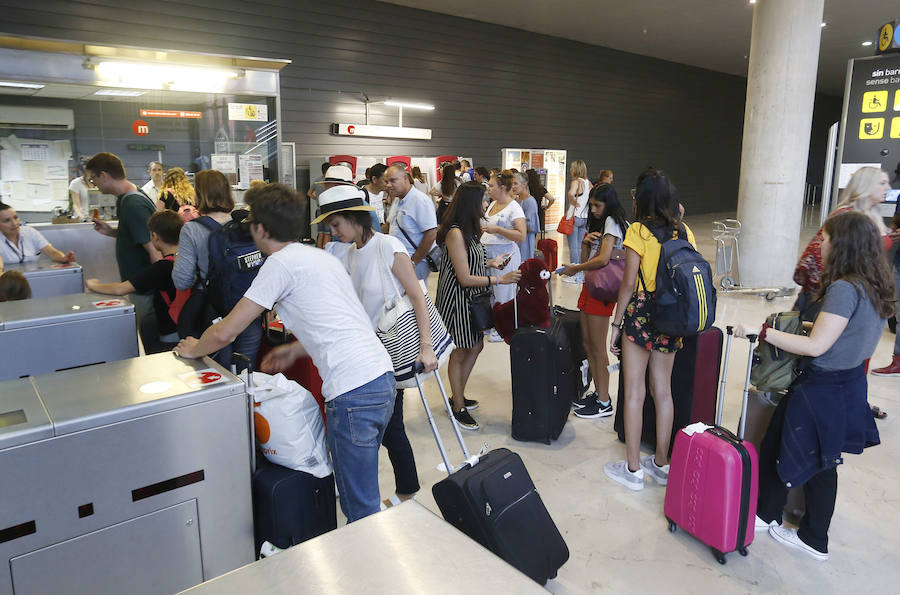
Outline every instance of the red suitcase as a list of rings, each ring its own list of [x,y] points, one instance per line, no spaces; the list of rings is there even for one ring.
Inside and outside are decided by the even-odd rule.
[[[538,241],[537,244],[537,249],[541,251],[548,270],[553,271],[558,267],[557,252],[558,250],[556,241],[552,239],[546,238]]]
[[[742,412],[738,437],[721,426],[726,372],[733,330],[728,326],[724,362],[719,390],[716,426],[702,428],[694,424],[678,431],[675,438],[666,491],[664,509],[670,532],[680,527],[710,547],[719,564],[725,564],[725,554],[736,550],[744,557],[754,537],[758,490],[758,459],[756,450],[750,442],[743,439],[748,399],[750,373],[756,336],[750,335],[750,352],[743,395]]]

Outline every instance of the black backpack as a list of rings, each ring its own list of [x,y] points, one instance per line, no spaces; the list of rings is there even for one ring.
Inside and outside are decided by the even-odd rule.
[[[686,233],[683,227],[677,233],[669,229],[649,229],[661,244],[656,280],[656,287],[651,305],[651,321],[654,327],[662,333],[672,337],[682,337],[695,335],[711,327],[715,319],[716,297],[710,265],[686,238]],[[642,286],[647,287],[639,270]]]
[[[232,213],[232,220],[222,225],[206,215],[194,220],[211,231],[208,241],[209,257],[208,271],[205,286],[207,298],[220,317],[227,315],[248,290],[264,261],[264,257],[257,247],[247,226],[241,222],[247,216],[247,211],[239,210]]]

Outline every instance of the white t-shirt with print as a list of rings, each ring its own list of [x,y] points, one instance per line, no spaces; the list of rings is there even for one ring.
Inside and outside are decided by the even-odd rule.
[[[385,221],[385,216],[383,199],[384,199],[384,191],[377,193],[369,193],[369,204],[374,207],[380,223],[383,224]]]
[[[616,238],[616,239],[613,249],[623,249],[624,231],[613,217],[607,217],[604,224],[603,236],[607,235],[611,235]],[[590,253],[590,258],[593,258],[599,251],[603,238],[601,237],[600,241],[593,242]]]
[[[377,336],[342,263],[335,257],[325,251],[295,243],[291,243],[268,257],[244,297],[267,309],[275,307],[288,330],[292,332],[310,356],[323,380],[322,392],[326,402],[394,370],[391,359]]]
[[[392,301],[403,294],[403,287],[391,270],[397,253],[407,255],[406,247],[394,237],[376,232],[362,248],[357,248],[355,243],[346,243],[332,242],[326,245],[325,249],[341,261],[350,275],[353,284],[365,310],[375,328],[385,303]]]
[[[520,204],[517,201],[513,200],[499,212],[493,215],[488,215],[491,211],[496,203],[492,201],[485,214],[484,221],[488,224],[496,225],[510,230],[515,228],[514,221],[518,219],[525,219],[525,214]],[[485,245],[515,244],[515,242],[499,234],[490,234],[486,232],[482,234],[481,243]]]
[[[17,244],[0,234],[0,255],[5,264],[14,264],[37,261],[43,248],[50,244],[38,230],[22,225],[19,229],[19,238]]]

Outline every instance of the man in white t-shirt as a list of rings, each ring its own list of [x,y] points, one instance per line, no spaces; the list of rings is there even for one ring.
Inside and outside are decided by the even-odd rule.
[[[162,188],[164,176],[164,168],[161,162],[155,161],[151,161],[148,165],[147,173],[150,175],[150,180],[140,188],[155,204],[159,197],[159,193]]]
[[[323,378],[322,392],[326,402],[327,437],[342,509],[349,523],[379,511],[378,454],[384,431],[393,412],[395,384],[391,359],[377,336],[342,263],[329,253],[297,243],[305,217],[302,198],[282,184],[269,184],[246,194],[245,198],[251,206],[250,230],[259,249],[268,258],[244,296],[224,319],[208,328],[199,339],[184,338],[174,350],[178,356],[195,358],[211,353],[230,343],[250,324],[254,324],[265,311],[276,307],[286,327],[297,337],[297,342],[277,347],[264,358],[260,369],[272,373],[286,369],[299,357],[308,354]]]
[[[418,279],[425,280],[432,270],[426,257],[435,246],[437,231],[437,220],[434,204],[428,196],[414,187],[407,173],[402,165],[393,165],[387,169],[384,175],[385,183],[397,199],[390,212],[389,234],[402,242],[410,255]]]

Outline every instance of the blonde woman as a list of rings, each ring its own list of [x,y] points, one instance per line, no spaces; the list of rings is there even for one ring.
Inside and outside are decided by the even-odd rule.
[[[188,179],[183,169],[179,167],[173,167],[168,170],[164,176],[162,188],[159,193],[159,197],[156,202],[157,210],[169,209],[177,212],[181,206],[189,205],[196,206],[195,192]]]
[[[889,174],[877,167],[862,167],[853,174],[847,186],[841,194],[838,206],[829,216],[848,211],[861,212],[871,219],[882,238],[885,250],[889,250],[892,244],[890,233],[877,209],[878,204],[884,201],[887,193],[891,188]],[[811,305],[820,286],[823,267],[823,262],[820,248],[823,238],[823,226],[806,247],[795,269],[793,279],[802,288],[793,309],[802,312],[805,320],[813,321],[819,309]]]
[[[585,162],[581,160],[575,160],[570,165],[570,171],[571,181],[567,195],[569,203],[567,214],[571,213],[574,217],[574,228],[572,233],[568,235],[568,241],[570,256],[570,264],[575,265],[581,264],[581,247],[587,228],[588,202],[591,185],[588,176]],[[584,283],[584,273],[580,272],[570,277],[564,277],[563,281],[573,283]]]

